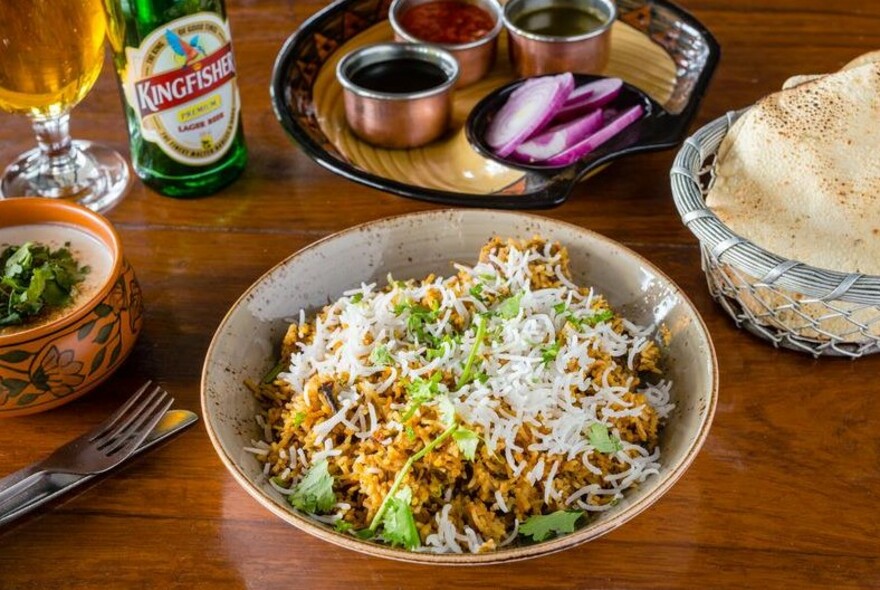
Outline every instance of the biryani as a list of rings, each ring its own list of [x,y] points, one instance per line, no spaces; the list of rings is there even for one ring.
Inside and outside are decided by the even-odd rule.
[[[278,366],[259,383],[250,383],[264,410],[256,417],[265,435],[246,449],[261,461],[269,483],[297,509],[341,532],[420,552],[483,552],[514,543],[532,542],[571,532],[595,513],[610,509],[630,490],[661,470],[659,432],[672,407],[669,381],[662,379],[657,326],[640,326],[615,313],[600,293],[572,282],[567,249],[539,237],[521,241],[495,237],[482,248],[476,266],[455,265],[455,275],[402,281],[389,276],[385,287],[367,283],[348,291],[310,318],[302,310],[283,338]]]

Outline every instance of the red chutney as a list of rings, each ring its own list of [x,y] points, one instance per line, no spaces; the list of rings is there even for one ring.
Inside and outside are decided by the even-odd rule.
[[[493,18],[487,11],[477,6],[456,0],[439,0],[414,6],[403,13],[400,19],[401,26],[414,37],[426,42],[444,44],[461,44],[475,41],[487,35],[495,25]]]

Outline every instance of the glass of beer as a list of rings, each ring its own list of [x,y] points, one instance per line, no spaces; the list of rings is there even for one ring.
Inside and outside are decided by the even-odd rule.
[[[106,211],[120,201],[129,187],[130,175],[126,161],[114,150],[86,141],[72,141],[69,132],[69,111],[87,95],[100,73],[104,59],[105,15],[101,0],[31,0],[16,2],[2,0],[0,4],[0,110],[29,115],[31,119],[38,147],[21,155],[19,159],[7,167],[0,181],[0,195],[4,198],[20,196],[40,196],[74,201],[97,211]]]

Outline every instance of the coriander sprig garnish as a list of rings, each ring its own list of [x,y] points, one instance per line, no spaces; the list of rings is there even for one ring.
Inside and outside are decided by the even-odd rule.
[[[2,273],[0,280],[0,326],[20,325],[49,308],[60,308],[70,303],[74,287],[84,280],[85,276],[89,271],[88,267],[78,265],[67,246],[54,250],[43,244],[31,242],[27,242],[19,246],[9,246],[0,255],[0,266]]]
[[[368,530],[374,534],[382,522],[385,513],[388,508],[390,498],[396,494],[407,474],[409,473],[416,461],[422,458],[448,438],[457,430],[458,424],[453,423],[437,437],[424,446],[422,449],[410,457],[396,476],[388,492],[385,496],[380,506],[370,524]]]
[[[467,358],[462,372],[456,384],[456,389],[460,389],[471,380],[471,373],[479,350],[486,335],[487,327],[487,321],[485,315],[479,315],[477,322],[477,329],[474,343]]]

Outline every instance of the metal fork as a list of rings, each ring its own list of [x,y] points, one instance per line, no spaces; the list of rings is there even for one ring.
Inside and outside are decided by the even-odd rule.
[[[86,475],[104,473],[127,459],[150,433],[175,400],[159,386],[150,387],[149,380],[121,407],[105,421],[89,432],[61,447],[44,460],[20,470],[0,480],[0,519],[4,515],[14,499],[48,475],[59,473]]]

